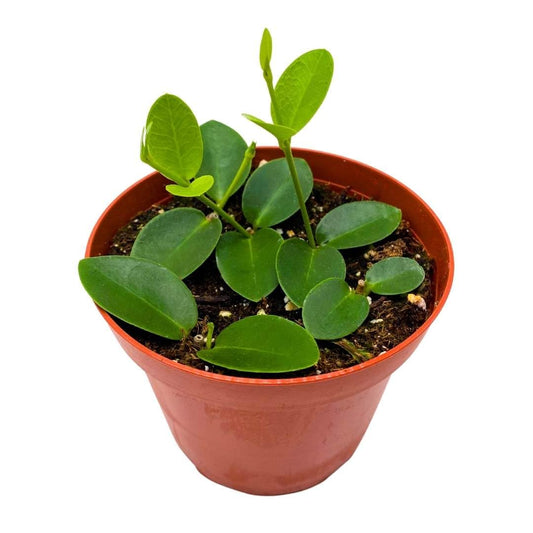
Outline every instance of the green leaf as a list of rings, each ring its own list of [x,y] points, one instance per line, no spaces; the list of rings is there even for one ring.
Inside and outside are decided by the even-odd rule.
[[[183,279],[199,267],[207,259],[214,249],[220,237],[222,229],[221,221],[217,218],[207,217],[199,210],[192,208],[177,208],[158,215],[146,224],[139,234],[134,243],[131,253],[133,257],[148,259],[164,266],[174,272],[178,277]]]
[[[197,322],[197,310],[196,303],[190,291],[174,273],[162,266],[147,260],[125,256],[100,256],[83,259],[79,264],[79,276],[84,287],[96,303],[111,314],[128,323],[155,334],[171,339],[178,340],[187,335]]]
[[[168,93],[158,98],[152,106],[148,114],[144,136],[141,146],[141,159],[169,179],[181,185],[186,187],[191,179],[197,174],[202,162],[203,145],[200,129],[193,113],[189,107],[179,98]]]
[[[333,58],[327,50],[320,49],[308,52],[296,59],[282,74],[275,87],[275,98],[277,105],[277,123],[290,128],[298,132],[306,125],[320,107],[328,91],[333,74]]]
[[[302,313],[303,322],[307,330],[317,339],[329,340],[341,338],[355,331],[365,320],[369,312],[369,303],[366,296],[355,293],[344,280],[332,278],[324,281],[315,286],[309,293],[304,301]]]
[[[208,350],[201,350],[196,354],[203,360],[216,365],[231,369],[245,372],[266,373],[276,373],[289,372],[310,367],[317,363],[319,356],[319,349],[313,337],[301,327],[292,321],[276,316],[260,315],[245,318],[232,324],[219,333],[216,339],[215,348]]]
[[[259,167],[253,172],[245,186],[242,199],[242,209],[246,219],[256,227],[269,227],[285,220],[298,211],[299,205],[288,165],[286,159],[280,158],[269,162]],[[295,163],[305,200],[310,196],[313,186],[313,178],[311,169],[305,160],[296,158]]]
[[[277,138],[279,145],[286,141],[290,140],[297,132],[295,129],[281,125],[268,123],[252,115],[247,114],[243,114],[243,116],[252,122],[261,127],[273,135]]]
[[[333,247],[327,246],[312,249],[304,240],[293,238],[283,242],[279,249],[276,261],[276,268],[281,287],[293,303],[301,307],[310,290],[323,280],[330,278],[344,279],[346,274],[346,265],[340,252]]]
[[[260,56],[259,56],[261,68],[262,68],[263,72],[270,72],[270,63],[272,55],[272,39],[269,30],[265,28],[263,33],[261,42],[260,47]]]
[[[183,186],[176,184],[167,185],[166,190],[175,196],[184,197],[198,197],[209,191],[213,187],[214,179],[212,175],[203,175],[193,180],[189,186]]]
[[[209,174],[215,177],[214,185],[209,191],[209,196],[217,201],[221,200],[232,183],[233,179],[238,171],[247,148],[245,141],[235,130],[217,121],[210,121],[200,126],[203,142],[203,160],[198,174]],[[251,161],[239,182],[234,187],[233,193],[244,183],[249,173],[251,165]]]
[[[382,260],[374,264],[367,272],[365,280],[365,287],[367,291],[382,295],[393,295],[406,293],[415,289],[421,284],[425,277],[425,271],[415,260],[403,257],[391,257]]]
[[[320,245],[328,244],[338,249],[343,249],[364,246],[378,241],[390,235],[400,224],[402,215],[401,210],[385,203],[373,201],[358,201],[341,205],[327,213],[319,223],[316,229],[317,240]]]
[[[277,287],[278,283],[275,265],[277,251],[283,239],[277,232],[269,228],[265,228],[253,233],[249,239],[237,232],[226,232],[221,238],[216,250],[216,257],[217,265],[222,277],[229,287],[242,296],[256,302],[273,291]]]

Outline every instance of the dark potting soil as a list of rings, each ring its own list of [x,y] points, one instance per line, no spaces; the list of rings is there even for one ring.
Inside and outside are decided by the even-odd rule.
[[[352,287],[356,287],[372,263],[387,257],[400,256],[413,258],[425,269],[426,275],[424,282],[409,298],[405,295],[384,297],[372,294],[369,316],[363,325],[352,334],[339,341],[317,341],[321,352],[320,359],[316,366],[300,371],[283,374],[247,374],[229,370],[206,363],[196,356],[197,351],[203,347],[208,322],[214,322],[215,342],[216,334],[233,322],[248,316],[265,313],[281,316],[303,325],[300,309],[291,310],[280,287],[257,303],[249,301],[232,291],[223,281],[217,269],[214,254],[199,268],[184,280],[197,301],[199,322],[188,337],[180,341],[172,341],[149,333],[117,320],[130,335],[150,349],[170,359],[205,371],[228,375],[271,378],[296,377],[310,376],[344,369],[372,358],[392,348],[410,336],[428,318],[434,303],[432,291],[432,262],[422,245],[411,232],[408,221],[402,220],[398,229],[386,239],[365,248],[341,250],[346,262],[347,270],[346,282]],[[173,198],[167,203],[156,205],[134,217],[128,224],[117,232],[108,253],[128,255],[138,233],[149,220],[167,210],[183,206],[195,207],[206,213],[210,212],[205,205],[194,199]],[[362,199],[348,190],[336,192],[323,185],[317,185],[307,203],[313,228],[327,212],[340,204]],[[274,228],[286,238],[297,236],[305,239],[305,233],[299,212]],[[236,194],[224,208],[246,227],[246,223],[240,211],[240,195]],[[232,230],[229,225],[224,230]]]

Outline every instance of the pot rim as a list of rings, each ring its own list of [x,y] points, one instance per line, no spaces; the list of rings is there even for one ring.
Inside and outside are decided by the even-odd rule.
[[[110,314],[95,304],[97,308],[114,333],[132,345],[150,358],[170,368],[212,381],[249,385],[271,386],[290,385],[303,385],[307,383],[313,383],[329,381],[360,372],[380,364],[393,357],[404,348],[425,334],[442,309],[450,292],[454,275],[454,260],[453,251],[448,234],[440,220],[435,213],[422,198],[408,187],[393,177],[371,166],[353,159],[323,151],[299,148],[292,148],[296,152],[311,153],[321,156],[332,156],[368,169],[384,176],[409,192],[409,194],[419,202],[434,220],[443,235],[449,254],[448,274],[441,298],[435,303],[432,312],[423,324],[409,337],[393,348],[369,360],[341,370],[313,376],[289,378],[257,378],[222,375],[194,368],[169,359],[149,349],[125,332],[117,323]],[[99,218],[92,231],[86,247],[85,257],[89,257],[97,229],[113,207],[118,202],[141,182],[158,173],[152,172],[131,185],[112,201]],[[261,146],[256,149],[277,149],[277,147]]]

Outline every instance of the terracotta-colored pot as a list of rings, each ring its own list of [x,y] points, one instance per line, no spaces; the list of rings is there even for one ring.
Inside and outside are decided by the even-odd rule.
[[[405,217],[434,260],[436,303],[427,321],[412,335],[398,346],[367,362],[344,370],[311,377],[288,379],[256,379],[224,376],[201,371],[169,360],[146,348],[123,331],[108,313],[100,311],[125,351],[146,372],[176,441],[200,472],[212,480],[240,491],[268,495],[289,493],[311,487],[328,477],[354,453],[368,426],[391,374],[411,355],[442,308],[451,288],[453,269],[452,249],[446,231],[432,210],[415,194],[399,182],[375,169],[355,161],[326,153],[296,149],[295,156],[306,158],[316,179],[351,188],[365,195],[401,208]],[[89,239],[86,256],[106,254],[114,233],[139,212],[167,197],[164,186],[168,182],[156,172],[137,182],[114,200],[98,221]],[[258,148],[256,160],[269,159],[282,156],[277,148]]]

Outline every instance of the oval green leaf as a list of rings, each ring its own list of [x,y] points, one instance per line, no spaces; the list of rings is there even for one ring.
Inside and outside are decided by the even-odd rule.
[[[197,322],[197,305],[191,293],[185,285],[174,273],[162,266],[147,260],[125,256],[101,256],[82,259],[79,264],[79,276],[84,287],[96,303],[111,314],[128,323],[150,332],[169,339],[178,340],[187,335]]]
[[[265,228],[253,233],[249,239],[237,232],[227,232],[222,236],[216,249],[216,257],[217,265],[222,277],[229,287],[242,296],[256,302],[269,294],[277,287],[278,283],[275,265],[277,251],[283,239],[277,232],[269,228]]]
[[[289,168],[286,159],[282,158],[271,161],[259,167],[253,172],[245,186],[242,199],[242,209],[246,219],[256,227],[269,227],[285,220],[298,211],[299,205]],[[295,163],[305,201],[310,196],[313,186],[313,178],[311,169],[305,160],[296,158]]]
[[[214,178],[214,185],[209,191],[209,196],[217,201],[221,200],[232,183],[234,178],[239,170],[247,148],[246,143],[239,133],[222,123],[212,120],[200,126],[203,142],[203,160],[198,174],[211,174]],[[236,192],[244,182],[249,174],[252,162],[249,162],[238,183],[234,184],[232,193]]]
[[[280,144],[291,139],[291,137],[295,135],[298,132],[292,128],[287,127],[282,125],[268,123],[252,115],[247,114],[243,114],[243,116],[252,122],[261,127],[276,137],[276,138]]]
[[[319,349],[312,336],[300,326],[293,322],[278,316],[262,315],[245,318],[232,324],[219,333],[216,339],[215,348],[208,350],[201,350],[196,354],[203,360],[213,364],[238,371],[260,373],[278,373],[294,371],[310,367],[316,364],[319,358]]]
[[[183,279],[199,267],[207,259],[214,249],[220,237],[222,229],[221,221],[217,218],[207,217],[199,210],[192,208],[177,208],[158,215],[145,225],[135,240],[131,253],[132,257],[147,259],[162,265],[174,272],[179,278]]]
[[[274,93],[277,105],[277,122],[298,132],[306,125],[320,107],[328,91],[333,74],[333,58],[327,50],[321,49],[308,52],[296,59],[283,73],[276,84]]]
[[[402,215],[401,210],[385,203],[373,201],[358,201],[341,205],[327,213],[319,223],[316,230],[316,238],[320,245],[328,244],[338,249],[343,249],[364,246],[378,241],[390,235],[400,224]]]
[[[328,246],[317,248],[311,248],[304,240],[293,238],[283,242],[279,249],[276,261],[276,268],[280,285],[292,302],[301,307],[309,291],[319,283],[329,278],[335,278],[344,279],[346,274],[346,265],[340,252],[335,248]]]
[[[382,295],[395,295],[410,292],[419,286],[425,278],[425,271],[415,260],[403,257],[391,257],[382,260],[374,264],[367,272],[365,280],[365,284],[366,290]]]
[[[355,331],[364,321],[367,317],[369,312],[369,303],[366,296],[355,293],[343,279],[327,279],[314,287],[304,300],[302,316],[305,327],[316,339],[328,340],[339,339]]]
[[[214,183],[214,178],[210,175],[203,175],[193,180],[187,187],[176,184],[167,185],[166,190],[175,196],[184,197],[198,197],[204,194],[212,188]]]
[[[203,147],[201,133],[196,119],[190,108],[180,98],[166,93],[155,101],[148,114],[143,142],[141,146],[141,159],[157,170],[166,177],[180,185],[187,187],[190,179],[196,176],[202,162]]]

